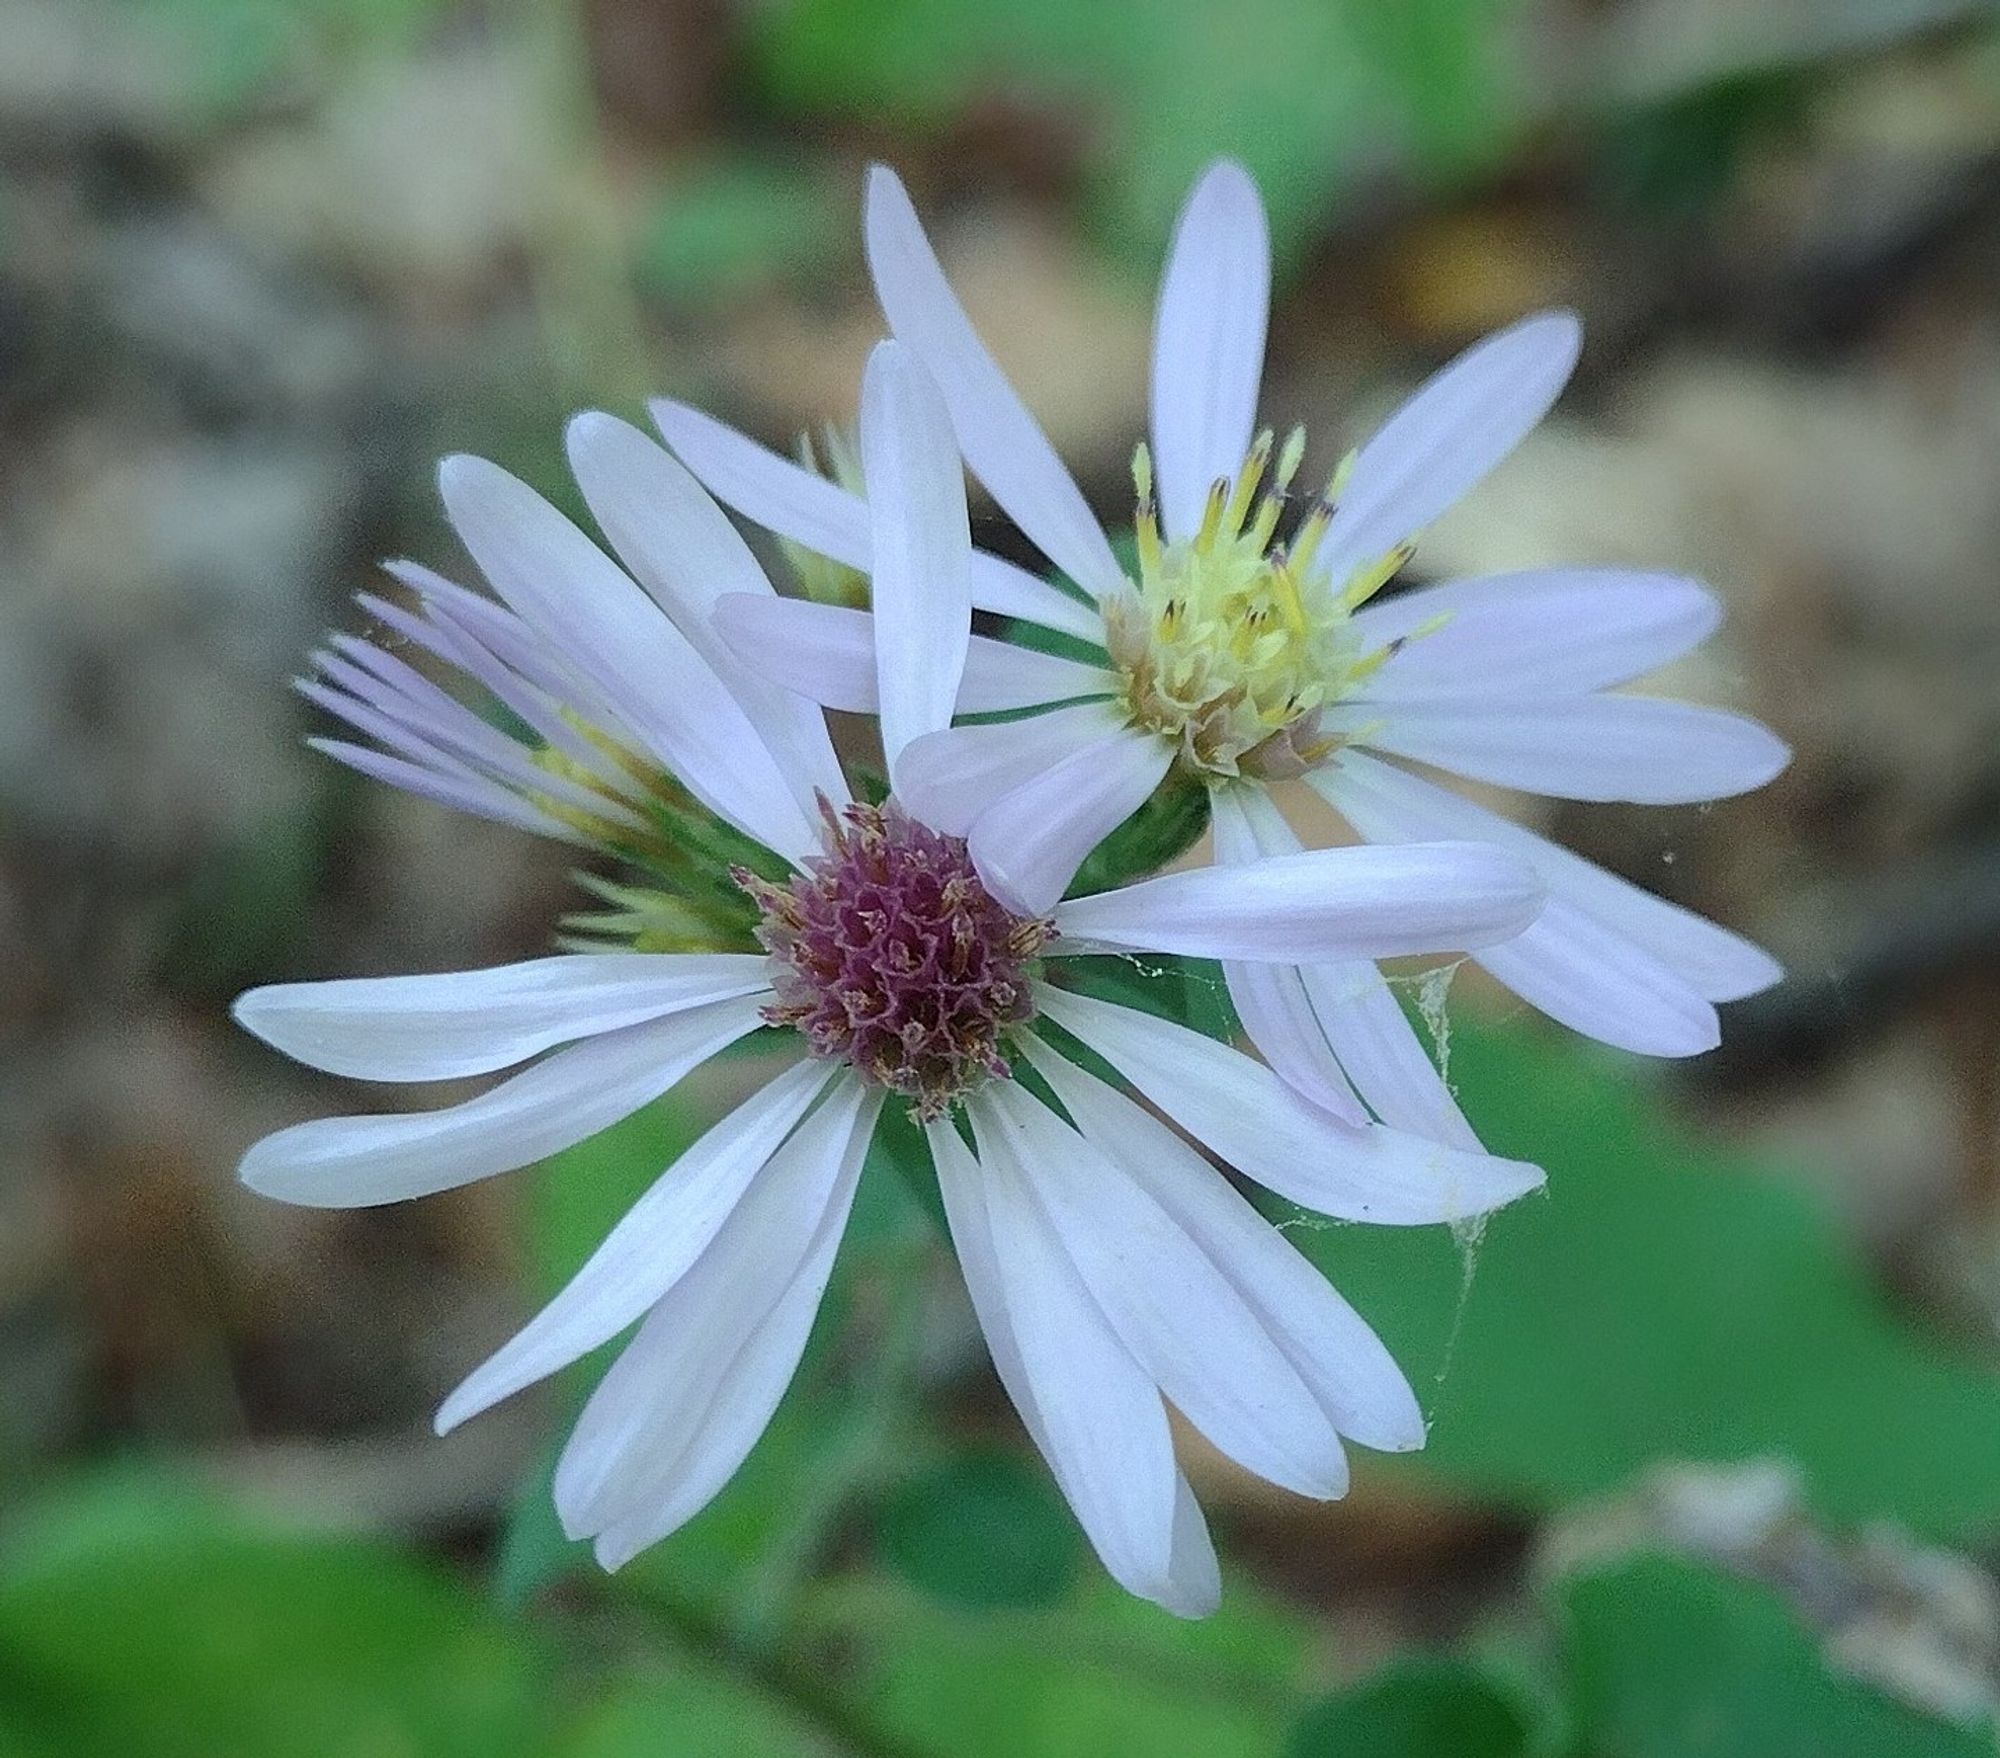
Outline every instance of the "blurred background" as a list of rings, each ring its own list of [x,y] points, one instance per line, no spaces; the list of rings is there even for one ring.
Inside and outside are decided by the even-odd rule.
[[[2000,27],[1960,0],[686,0],[0,0],[0,1753],[285,1758],[983,1758],[1992,1753],[2000,1694]],[[972,313],[1102,510],[1126,509],[1159,252],[1188,180],[1216,152],[1240,155],[1267,193],[1279,262],[1265,418],[1351,443],[1418,377],[1487,329],[1549,302],[1583,312],[1584,364],[1554,418],[1423,546],[1420,576],[1569,560],[1684,569],[1712,581],[1732,614],[1674,686],[1764,716],[1798,751],[1773,788],[1712,809],[1541,808],[1540,825],[1622,872],[1765,940],[1793,972],[1782,990],[1728,1011],[1722,1052],[1672,1068],[1587,1050],[1462,977],[1439,1049],[1489,1143],[1547,1165],[1551,1191],[1463,1237],[1292,1230],[1397,1349],[1433,1421],[1420,1458],[1363,1461],[1344,1504],[1301,1503],[1188,1449],[1225,1553],[1225,1608],[1196,1627],[1124,1599],[1100,1577],[990,1376],[946,1252],[894,1177],[872,1177],[801,1381],[740,1480],[696,1524],[613,1580],[562,1543],[546,1506],[549,1459],[585,1379],[523,1398],[440,1443],[428,1417],[750,1070],[726,1062],[660,1108],[543,1168],[415,1206],[345,1215],[280,1209],[235,1186],[235,1160],[265,1130],[386,1096],[304,1074],[233,1031],[224,1007],[249,982],[494,963],[535,953],[576,896],[564,851],[360,782],[302,748],[312,717],[286,683],[385,554],[458,565],[431,486],[439,453],[482,451],[580,511],[560,472],[562,419],[671,392],[779,444],[849,412],[877,320],[857,245],[861,171],[879,157],[902,170]]]

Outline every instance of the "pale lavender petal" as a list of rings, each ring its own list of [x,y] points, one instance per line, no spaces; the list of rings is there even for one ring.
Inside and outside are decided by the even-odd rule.
[[[965,659],[971,612],[967,574],[971,545],[961,464],[945,404],[919,360],[900,344],[887,340],[873,350],[864,374],[859,437],[871,515],[873,630],[877,653],[880,734],[890,774],[909,741],[949,726]]]
[[[1006,793],[1038,776],[1079,750],[1095,747],[1126,730],[1124,718],[1107,704],[1092,702],[999,724],[951,728],[915,741],[903,752],[895,779],[898,798],[920,821],[946,835],[966,836],[982,812]]]
[[[1104,1058],[1145,1097],[1227,1163],[1295,1203],[1339,1218],[1399,1225],[1466,1219],[1492,1210],[1543,1184],[1543,1173],[1532,1165],[1464,1151],[1378,1125],[1358,1128],[1341,1122],[1298,1096],[1270,1068],[1186,1026],[1041,983],[1036,989],[1037,1008]]]
[[[946,280],[902,184],[890,170],[878,164],[869,173],[865,219],[866,251],[878,296],[893,333],[916,352],[936,380],[950,411],[964,458],[999,503],[1046,556],[1086,590],[1099,598],[1127,589],[1125,574],[1072,478],[978,336]]]
[[[1466,949],[1510,938],[1535,920],[1546,892],[1530,864],[1487,843],[1464,842],[1319,849],[1232,866],[1165,873],[1112,891],[1066,901],[1054,910],[1062,935],[1080,946],[1295,964]]]
[[[1756,945],[1682,907],[1655,896],[1485,808],[1396,767],[1349,750],[1311,776],[1312,783],[1361,835],[1375,841],[1480,838],[1513,850],[1535,865],[1555,899],[1565,901],[1620,933],[1671,969],[1706,999],[1720,1002],[1756,993],[1780,979],[1782,969]]]
[[[1227,159],[1214,163],[1199,180],[1179,216],[1160,290],[1154,330],[1151,377],[1152,437],[1161,517],[1169,540],[1191,539],[1199,527],[1212,483],[1239,471],[1250,447],[1262,372],[1270,291],[1270,242],[1263,206],[1255,184],[1241,165]]]
[[[1131,728],[1121,728],[1063,757],[1040,773],[1018,784],[981,812],[968,834],[968,850],[984,884],[996,898],[1019,913],[1040,916],[1053,909],[1092,850],[1148,799],[1172,765],[1173,749],[1165,740]]]
[[[442,1434],[530,1384],[558,1371],[623,1330],[658,1302],[702,1255],[758,1174],[832,1078],[825,1063],[807,1059],[772,1080],[717,1123],[673,1162],[629,1210],[561,1292],[528,1324],[452,1393],[437,1413],[436,1428]]]
[[[240,995],[230,1011],[240,1025],[287,1056],[313,1067],[352,1078],[385,1081],[437,1081],[495,1072],[554,1047],[714,1002],[766,992],[769,966],[762,954],[611,953],[557,956],[504,966],[437,974],[266,985]]]
[[[433,1111],[318,1119],[282,1130],[256,1143],[242,1160],[240,1175],[249,1188],[280,1200],[316,1207],[372,1206],[451,1189],[543,1159],[610,1126],[667,1091],[698,1064],[759,1027],[762,997],[754,995],[710,1004],[589,1039],[555,1052],[469,1102]]]
[[[723,594],[773,594],[768,580],[736,529],[683,466],[637,429],[606,414],[580,414],[568,426],[566,442],[573,471],[596,520],[622,562],[741,705],[788,773],[795,796],[809,813],[819,794],[840,805],[850,797],[823,719],[813,705],[771,684],[744,666],[711,626],[715,602]]]
[[[1007,1162],[1025,1182],[1073,1265],[1120,1339],[1170,1402],[1220,1450],[1257,1475],[1301,1494],[1325,1499],[1345,1491],[1348,1470],[1336,1435],[1315,1398],[1243,1296],[1178,1222],[1129,1175],[1041,1102],[1013,1083],[995,1083],[985,1089],[970,1113],[982,1163]]]
[[[715,615],[717,629],[744,661],[766,677],[829,708],[850,713],[876,713],[879,702],[872,621],[868,611],[798,600],[734,595],[719,601]],[[1112,694],[1118,679],[1105,668],[974,634],[970,639],[955,709],[964,714],[1006,712]]]
[[[1572,313],[1552,312],[1530,317],[1476,344],[1424,383],[1361,448],[1341,492],[1336,512],[1320,552],[1326,570],[1338,582],[1356,567],[1390,551],[1439,517],[1498,465],[1541,420],[1570,376],[1580,347],[1581,329]]]
[[[566,1532],[574,1539],[620,1528],[609,1568],[691,1516],[729,1478],[768,1421],[794,1371],[826,1281],[883,1097],[850,1077],[837,1078],[819,1107],[761,1169],[701,1255],[659,1300],[586,1404],[557,1466],[553,1496]]]
[[[1721,620],[1721,603],[1698,582],[1679,575],[1599,569],[1533,571],[1449,582],[1366,605],[1355,615],[1354,628],[1367,652],[1402,642],[1400,649],[1362,688],[1363,697],[1387,702],[1446,697],[1573,695],[1629,682],[1679,657],[1711,635]]]
[[[579,530],[524,484],[483,460],[458,455],[440,466],[440,484],[451,520],[495,590],[545,640],[567,654],[603,690],[625,720],[701,803],[767,846],[795,861],[819,850],[818,833],[756,727],[688,641],[634,583]]]
[[[1789,748],[1759,722],[1726,711],[1657,698],[1623,695],[1591,695],[1538,700],[1404,701],[1389,704],[1347,705],[1325,718],[1328,731],[1350,731],[1357,742],[1489,783],[1565,799],[1658,804],[1709,801],[1747,792],[1773,779],[1789,762]]]
[[[1339,1432],[1376,1449],[1403,1451],[1422,1446],[1425,1435],[1422,1415],[1407,1381],[1380,1340],[1316,1269],[1207,1162],[1143,1108],[1055,1052],[1040,1038],[1027,1036],[1021,1047],[1087,1139],[1139,1184],[1196,1242],[1250,1305]]]
[[[589,840],[581,832],[518,798],[513,792],[489,780],[451,774],[343,740],[312,737],[305,744],[372,778],[468,814],[507,824],[558,840],[588,846]]]
[[[751,521],[863,574],[872,572],[873,554],[866,499],[685,405],[659,399],[650,406],[656,421],[673,450],[711,493]],[[1105,629],[1097,610],[1000,557],[975,549],[968,566],[971,602],[979,609],[1040,624],[1101,644]]]

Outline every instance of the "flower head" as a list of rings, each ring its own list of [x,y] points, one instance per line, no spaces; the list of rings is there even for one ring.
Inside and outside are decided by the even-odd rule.
[[[1720,610],[1702,586],[1675,576],[1574,567],[1468,580],[1383,597],[1429,524],[1499,464],[1550,408],[1577,359],[1581,329],[1567,312],[1533,315],[1474,346],[1420,387],[1300,508],[1289,503],[1303,442],[1255,433],[1269,299],[1269,243],[1261,199],[1246,172],[1224,160],[1198,180],[1178,223],[1159,294],[1152,357],[1150,442],[1136,453],[1136,565],[1129,573],[1055,452],[972,329],[893,173],[870,173],[865,231],[875,285],[895,335],[923,359],[942,389],[965,460],[1023,531],[1090,601],[1030,585],[989,557],[974,578],[980,607],[1077,636],[1104,651],[1104,665],[974,651],[960,708],[1017,710],[1008,723],[955,726],[908,752],[904,794],[963,835],[986,882],[1019,909],[1048,908],[1085,855],[1171,772],[1208,786],[1218,859],[1229,865],[1296,853],[1302,845],[1265,785],[1302,778],[1366,841],[1386,845],[1443,836],[1483,839],[1527,859],[1550,887],[1552,904],[1524,935],[1473,954],[1490,973],[1556,1020],[1645,1054],[1692,1055],[1718,1041],[1716,1004],[1767,987],[1780,973],[1762,950],[1403,768],[1402,759],[1557,798],[1662,803],[1722,798],[1766,783],[1787,761],[1784,744],[1746,717],[1619,690],[1712,633]],[[1472,1133],[1376,969],[1352,961],[1228,965],[1229,989],[1250,1036],[1301,1092],[1339,1116],[1379,1118],[1465,1145]],[[663,404],[655,411],[672,446],[717,493],[751,517],[832,553],[854,553],[866,510],[808,493],[779,460],[687,410]],[[846,690],[844,656],[808,607],[727,603],[718,618],[744,655],[829,702]]]
[[[1536,1168],[1327,1116],[1246,1055],[1184,1027],[1065,987],[1071,954],[1140,948],[1258,962],[1479,945],[1518,933],[1540,907],[1539,885],[1513,856],[1457,845],[1299,853],[1230,872],[1179,873],[1025,912],[986,885],[960,832],[904,793],[912,762],[948,724],[977,648],[967,629],[975,569],[947,411],[916,360],[888,343],[871,359],[861,412],[872,598],[866,685],[897,791],[881,806],[854,803],[816,710],[736,661],[708,619],[722,586],[770,597],[740,541],[679,466],[628,427],[591,415],[570,428],[571,461],[624,569],[530,491],[492,466],[453,460],[443,473],[447,509],[509,614],[430,589],[427,626],[483,618],[506,650],[506,689],[531,679],[541,733],[571,727],[579,764],[622,754],[587,796],[647,817],[637,793],[655,766],[763,863],[732,880],[752,919],[740,950],[582,952],[483,971],[258,988],[236,1005],[244,1026],[305,1063],[366,1080],[421,1081],[514,1071],[476,1098],[441,1110],[313,1120],[265,1138],[244,1157],[245,1181],[284,1200],[326,1205],[382,1203],[460,1185],[541,1159],[644,1105],[728,1045],[769,1027],[790,1062],[669,1166],[553,1301],[447,1398],[437,1421],[447,1429],[637,1326],[581,1414],[554,1478],[559,1515],[613,1567],[678,1527],[720,1490],[770,1418],[804,1350],[882,1105],[895,1093],[922,1119],[960,1261],[999,1373],[1108,1569],[1129,1588],[1187,1615],[1212,1606],[1219,1586],[1205,1526],[1173,1455],[1166,1401],[1245,1467],[1309,1496],[1343,1491],[1343,1442],[1408,1449],[1424,1439],[1415,1399],[1379,1340],[1191,1144],[1075,1057],[1080,1042],[1205,1148],[1296,1202],[1344,1217],[1407,1225],[1479,1214],[1539,1184]],[[487,745],[481,770],[443,732],[464,725],[416,689],[440,717],[421,740],[407,711],[372,724],[407,747],[387,778],[568,840],[600,835],[537,803],[542,768]],[[1061,865],[1067,847],[1023,825],[1028,866]],[[466,669],[498,693],[501,674],[483,662]],[[1029,1063],[1061,1112],[1015,1073]]]

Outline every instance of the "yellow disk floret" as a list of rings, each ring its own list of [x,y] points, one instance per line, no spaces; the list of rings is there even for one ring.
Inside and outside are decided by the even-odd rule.
[[[1300,774],[1323,759],[1338,740],[1319,731],[1320,712],[1360,682],[1388,656],[1362,653],[1351,616],[1408,558],[1400,549],[1345,582],[1331,582],[1312,566],[1332,512],[1331,491],[1314,505],[1288,544],[1274,547],[1272,541],[1305,446],[1302,430],[1292,431],[1271,474],[1273,435],[1261,432],[1236,479],[1215,482],[1198,532],[1190,539],[1163,543],[1154,502],[1150,456],[1142,444],[1135,455],[1137,591],[1105,600],[1109,653],[1124,678],[1124,703],[1134,723],[1177,741],[1183,762],[1211,774],[1279,779]]]

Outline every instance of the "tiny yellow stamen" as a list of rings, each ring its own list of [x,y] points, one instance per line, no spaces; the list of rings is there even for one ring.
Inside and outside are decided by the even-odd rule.
[[[1227,478],[1218,478],[1211,487],[1200,528],[1193,542],[1193,548],[1199,553],[1207,553],[1214,549],[1231,487]]]
[[[1270,461],[1274,440],[1273,431],[1266,429],[1258,433],[1236,483],[1223,517],[1223,528],[1230,536],[1240,532]]]

